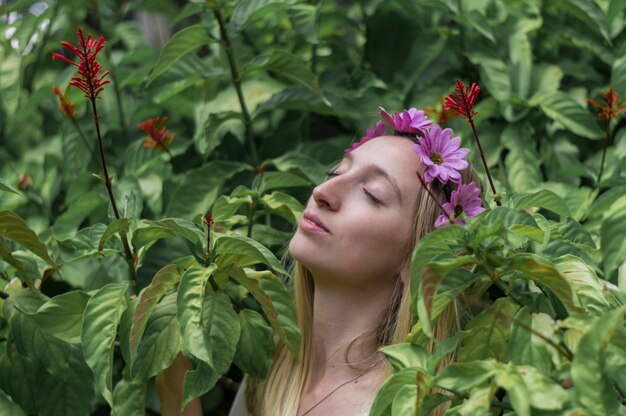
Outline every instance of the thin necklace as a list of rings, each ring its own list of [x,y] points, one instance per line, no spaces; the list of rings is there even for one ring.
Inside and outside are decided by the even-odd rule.
[[[367,373],[370,369],[374,367],[378,364],[384,360],[381,358],[368,367],[361,373],[354,377],[340,384],[328,393],[325,396],[304,412],[299,415],[301,416],[305,416],[334,393],[342,387],[358,379]]]

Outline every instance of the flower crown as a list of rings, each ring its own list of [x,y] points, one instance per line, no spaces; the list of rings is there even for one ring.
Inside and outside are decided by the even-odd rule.
[[[424,111],[413,108],[391,115],[380,106],[380,115],[391,128],[395,134],[408,137],[415,142],[413,149],[426,167],[423,177],[417,172],[419,178],[426,190],[430,192],[426,184],[437,180],[443,188],[449,202],[439,206],[443,213],[436,219],[435,227],[438,228],[451,222],[461,226],[465,224],[462,218],[472,218],[484,211],[480,190],[473,181],[463,185],[460,172],[470,166],[465,159],[470,149],[460,147],[461,141],[459,137],[454,137],[453,129],[447,128],[443,129],[427,117]],[[386,124],[382,121],[378,121],[374,126],[366,131],[366,135],[353,145],[344,152],[349,153],[371,139],[382,136],[386,133]],[[445,192],[450,182],[457,184],[457,188],[451,192]]]

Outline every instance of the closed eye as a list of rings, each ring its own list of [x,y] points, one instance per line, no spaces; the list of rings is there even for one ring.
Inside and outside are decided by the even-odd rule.
[[[368,198],[374,203],[378,205],[382,205],[382,201],[376,197],[370,192],[365,188],[363,188],[363,191]]]

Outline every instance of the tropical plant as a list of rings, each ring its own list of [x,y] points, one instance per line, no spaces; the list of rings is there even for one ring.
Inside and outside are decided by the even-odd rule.
[[[625,245],[626,225],[626,136],[619,98],[626,96],[625,3],[620,0],[387,0],[362,0],[358,2],[283,0],[151,2],[23,0],[0,3],[0,294],[3,304],[0,331],[0,409],[10,414],[77,415],[105,412],[126,415],[160,413],[152,381],[182,351],[195,365],[185,377],[185,402],[200,396],[206,412],[225,413],[243,372],[262,376],[269,367],[277,338],[296,353],[299,339],[285,268],[279,261],[311,187],[375,119],[380,105],[394,112],[409,107],[423,108],[436,123],[455,130],[486,182],[484,214],[441,227],[420,241],[414,252],[411,282],[415,323],[407,342],[383,349],[394,370],[375,400],[371,415],[424,415],[440,403],[447,403],[448,414],[599,415],[626,413]],[[434,339],[433,324],[453,298],[468,308],[460,332],[446,340]],[[150,31],[140,21],[156,15],[166,16],[175,32],[164,46],[152,49],[143,36]],[[454,352],[454,363],[441,369],[438,361]],[[457,79],[469,82],[451,96]]]

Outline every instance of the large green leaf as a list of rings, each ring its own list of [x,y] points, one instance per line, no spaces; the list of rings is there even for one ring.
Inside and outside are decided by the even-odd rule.
[[[210,42],[210,40],[205,29],[200,25],[193,25],[185,28],[175,34],[165,46],[162,51],[148,80],[148,85],[156,78],[168,69],[181,58],[187,54]]]
[[[295,357],[299,357],[299,346],[301,337],[297,322],[295,307],[292,294],[288,291],[283,282],[275,278],[265,279],[259,280],[248,277],[240,268],[231,266],[228,270],[229,274],[247,289],[261,306],[273,329],[280,339],[289,349]]]
[[[189,219],[198,214],[202,214],[206,213],[217,198],[225,181],[237,173],[250,169],[249,165],[235,162],[219,161],[212,161],[199,168],[186,171],[184,176],[179,184],[173,186],[171,193],[167,193],[165,211],[166,215],[173,215],[183,217]]]
[[[183,399],[181,409],[185,408],[190,401],[201,396],[213,388],[217,382],[221,378],[222,374],[214,370],[207,364],[203,361],[199,361],[195,369],[191,371],[186,372],[184,378],[184,386]]]
[[[16,189],[12,186],[7,183],[3,178],[0,178],[0,191],[2,191],[14,193],[18,195],[23,196],[21,192]]]
[[[386,359],[392,366],[395,371],[399,371],[405,368],[413,367],[425,370],[428,369],[429,353],[421,346],[409,343],[397,343],[380,349],[380,351],[384,354]]]
[[[241,335],[234,358],[234,363],[243,371],[247,374],[251,374],[260,377],[264,377],[271,366],[274,356],[274,343],[272,330],[270,326],[260,314],[253,310],[247,309],[239,311],[239,317],[241,329]]]
[[[315,93],[319,93],[319,87],[316,76],[312,73],[308,65],[299,57],[286,50],[274,49],[271,52],[258,56],[244,66],[242,78],[244,78],[257,71],[264,70],[270,71],[295,83],[303,86]]]
[[[68,343],[76,343],[80,342],[81,330],[83,318],[83,314],[90,296],[82,291],[71,291],[56,296],[52,298],[39,308],[36,314],[32,315],[32,319],[36,322],[43,331]]]
[[[160,299],[178,283],[181,277],[175,265],[171,264],[166,266],[157,272],[149,286],[142,290],[138,298],[138,303],[133,316],[129,339],[129,345],[131,356],[131,367],[133,365],[137,351],[149,318]]]
[[[586,138],[595,140],[603,138],[603,133],[588,110],[582,107],[570,96],[562,92],[558,91],[553,93],[544,93],[537,97],[536,100],[539,106],[546,115],[556,121],[575,134]]]
[[[9,395],[2,391],[0,391],[0,414],[15,416],[27,416],[23,409],[14,402]]]
[[[519,309],[515,317],[515,321],[512,323],[508,346],[508,358],[513,364],[520,365],[527,365],[532,366],[545,375],[549,376],[551,368],[552,354],[551,346],[544,340],[531,333],[529,329],[530,328],[550,339],[554,338],[554,322],[546,313],[531,313],[530,307],[526,306]]]
[[[454,363],[444,369],[435,377],[434,384],[443,388],[455,391],[466,391],[486,383],[494,374],[497,368],[495,360],[478,360],[465,363]]]
[[[247,22],[251,19],[255,19],[274,14],[278,11],[283,9],[290,5],[298,2],[298,0],[249,0],[247,1],[238,2],[232,13],[228,26],[228,33],[232,36],[236,36],[245,29]]]
[[[513,192],[525,192],[535,190],[538,185],[542,180],[540,169],[540,158],[535,147],[535,143],[531,135],[530,127],[528,125],[510,124],[505,129],[502,134],[502,142],[509,152],[505,158],[505,165],[507,169],[507,177],[510,187]]]
[[[240,267],[261,263],[271,267],[273,270],[286,275],[288,274],[279,261],[271,251],[253,239],[241,236],[231,236],[224,235],[217,237],[215,251],[217,257],[217,262],[221,267],[225,267],[231,264],[235,264]]]
[[[326,175],[327,167],[319,162],[318,160],[307,155],[301,152],[289,151],[279,157],[264,162],[264,165],[273,165],[280,171],[284,172],[289,171],[294,171],[303,176],[309,179],[312,184],[317,184],[323,181]]]
[[[606,375],[606,351],[607,345],[616,329],[624,326],[624,314],[626,307],[622,307],[596,319],[581,339],[575,352],[571,370],[572,380],[576,388],[576,400],[583,405],[590,416],[600,416],[618,414],[619,401],[612,382]]]
[[[313,185],[306,177],[287,172],[268,172],[263,175],[259,188],[260,192],[266,192],[270,190],[277,189],[297,187],[309,187]]]
[[[8,355],[4,354],[0,358],[0,388],[6,393],[29,414],[36,414],[39,397],[37,393],[38,382],[47,374],[44,370],[39,368],[29,360],[19,355],[10,358]]]
[[[109,404],[112,405],[112,372],[114,353],[114,348],[118,326],[122,313],[127,308],[126,292],[128,288],[128,283],[111,283],[98,290],[88,302],[84,312],[83,324],[81,334],[82,346],[86,362],[92,370],[95,377],[97,386]]]
[[[189,242],[193,245],[202,242],[205,238],[204,231],[189,220],[178,218],[168,218],[157,221],[145,221],[148,226],[137,229],[133,234],[132,241],[133,248],[137,250],[158,240],[164,238],[179,237]]]
[[[626,238],[623,237],[626,235],[626,196],[623,196],[614,203],[604,216],[600,232],[600,245],[603,256],[604,266],[605,273],[609,276],[626,261]]]
[[[205,337],[205,347],[209,356],[211,357],[212,369],[221,374],[225,373],[228,369],[233,360],[235,354],[241,331],[239,319],[233,308],[230,298],[225,292],[211,292],[205,295],[202,314],[202,321]]]
[[[212,367],[215,366],[205,347],[204,328],[202,321],[202,317],[205,292],[208,280],[212,273],[217,269],[217,265],[212,263],[208,268],[197,266],[191,267],[183,274],[178,291],[177,300],[177,315],[184,347],[195,356],[204,361]]]
[[[133,362],[131,371],[133,380],[144,382],[170,366],[173,362],[180,350],[181,339],[179,326],[177,318],[176,295],[172,294],[165,297],[153,310],[146,324],[144,334],[138,347],[136,355]],[[137,308],[138,311],[141,305],[141,300]]]
[[[127,232],[129,227],[129,222],[127,218],[121,218],[114,221],[107,226],[98,244],[98,250],[101,251],[104,249],[104,246],[108,239],[116,233],[123,232]]]
[[[458,362],[469,362],[475,360],[482,360],[493,358],[499,361],[505,361],[507,356],[507,344],[509,337],[511,327],[510,320],[514,316],[517,311],[518,307],[510,298],[500,298],[494,302],[493,307],[495,311],[485,310],[468,322],[464,329],[470,331],[458,353]]]
[[[526,194],[515,194],[513,197],[514,203],[516,208],[522,209],[534,207],[544,208],[556,213],[563,218],[570,215],[569,209],[563,200],[553,192],[546,189],[544,189],[537,192]]]
[[[194,136],[194,143],[198,153],[206,157],[216,148],[220,145],[228,132],[235,132],[242,137],[245,126],[241,113],[229,111],[217,113],[207,111],[215,109],[211,106],[203,105],[196,108],[196,130]]]
[[[582,312],[582,308],[579,307],[574,300],[574,294],[569,283],[552,262],[534,254],[528,253],[516,253],[510,257],[510,263],[509,270],[513,272],[515,277],[531,280],[538,284],[552,291],[571,313]]]
[[[372,416],[382,416],[389,415],[389,408],[391,407],[395,397],[402,388],[406,386],[411,386],[415,387],[416,377],[419,370],[416,368],[406,368],[388,377],[382,385],[377,394],[372,405],[369,415]]]
[[[124,378],[116,384],[113,393],[113,402],[111,414],[115,416],[145,416],[145,410],[146,392],[147,388],[146,384],[128,380]]]
[[[0,212],[0,237],[8,239],[24,247],[32,252],[52,266],[56,265],[54,261],[50,256],[46,247],[38,238],[36,234],[19,215],[12,211],[4,210]]]
[[[264,195],[260,200],[268,209],[269,211],[277,214],[288,220],[292,224],[296,225],[300,219],[304,210],[304,206],[295,198],[290,195],[278,191],[272,192],[274,193]]]

